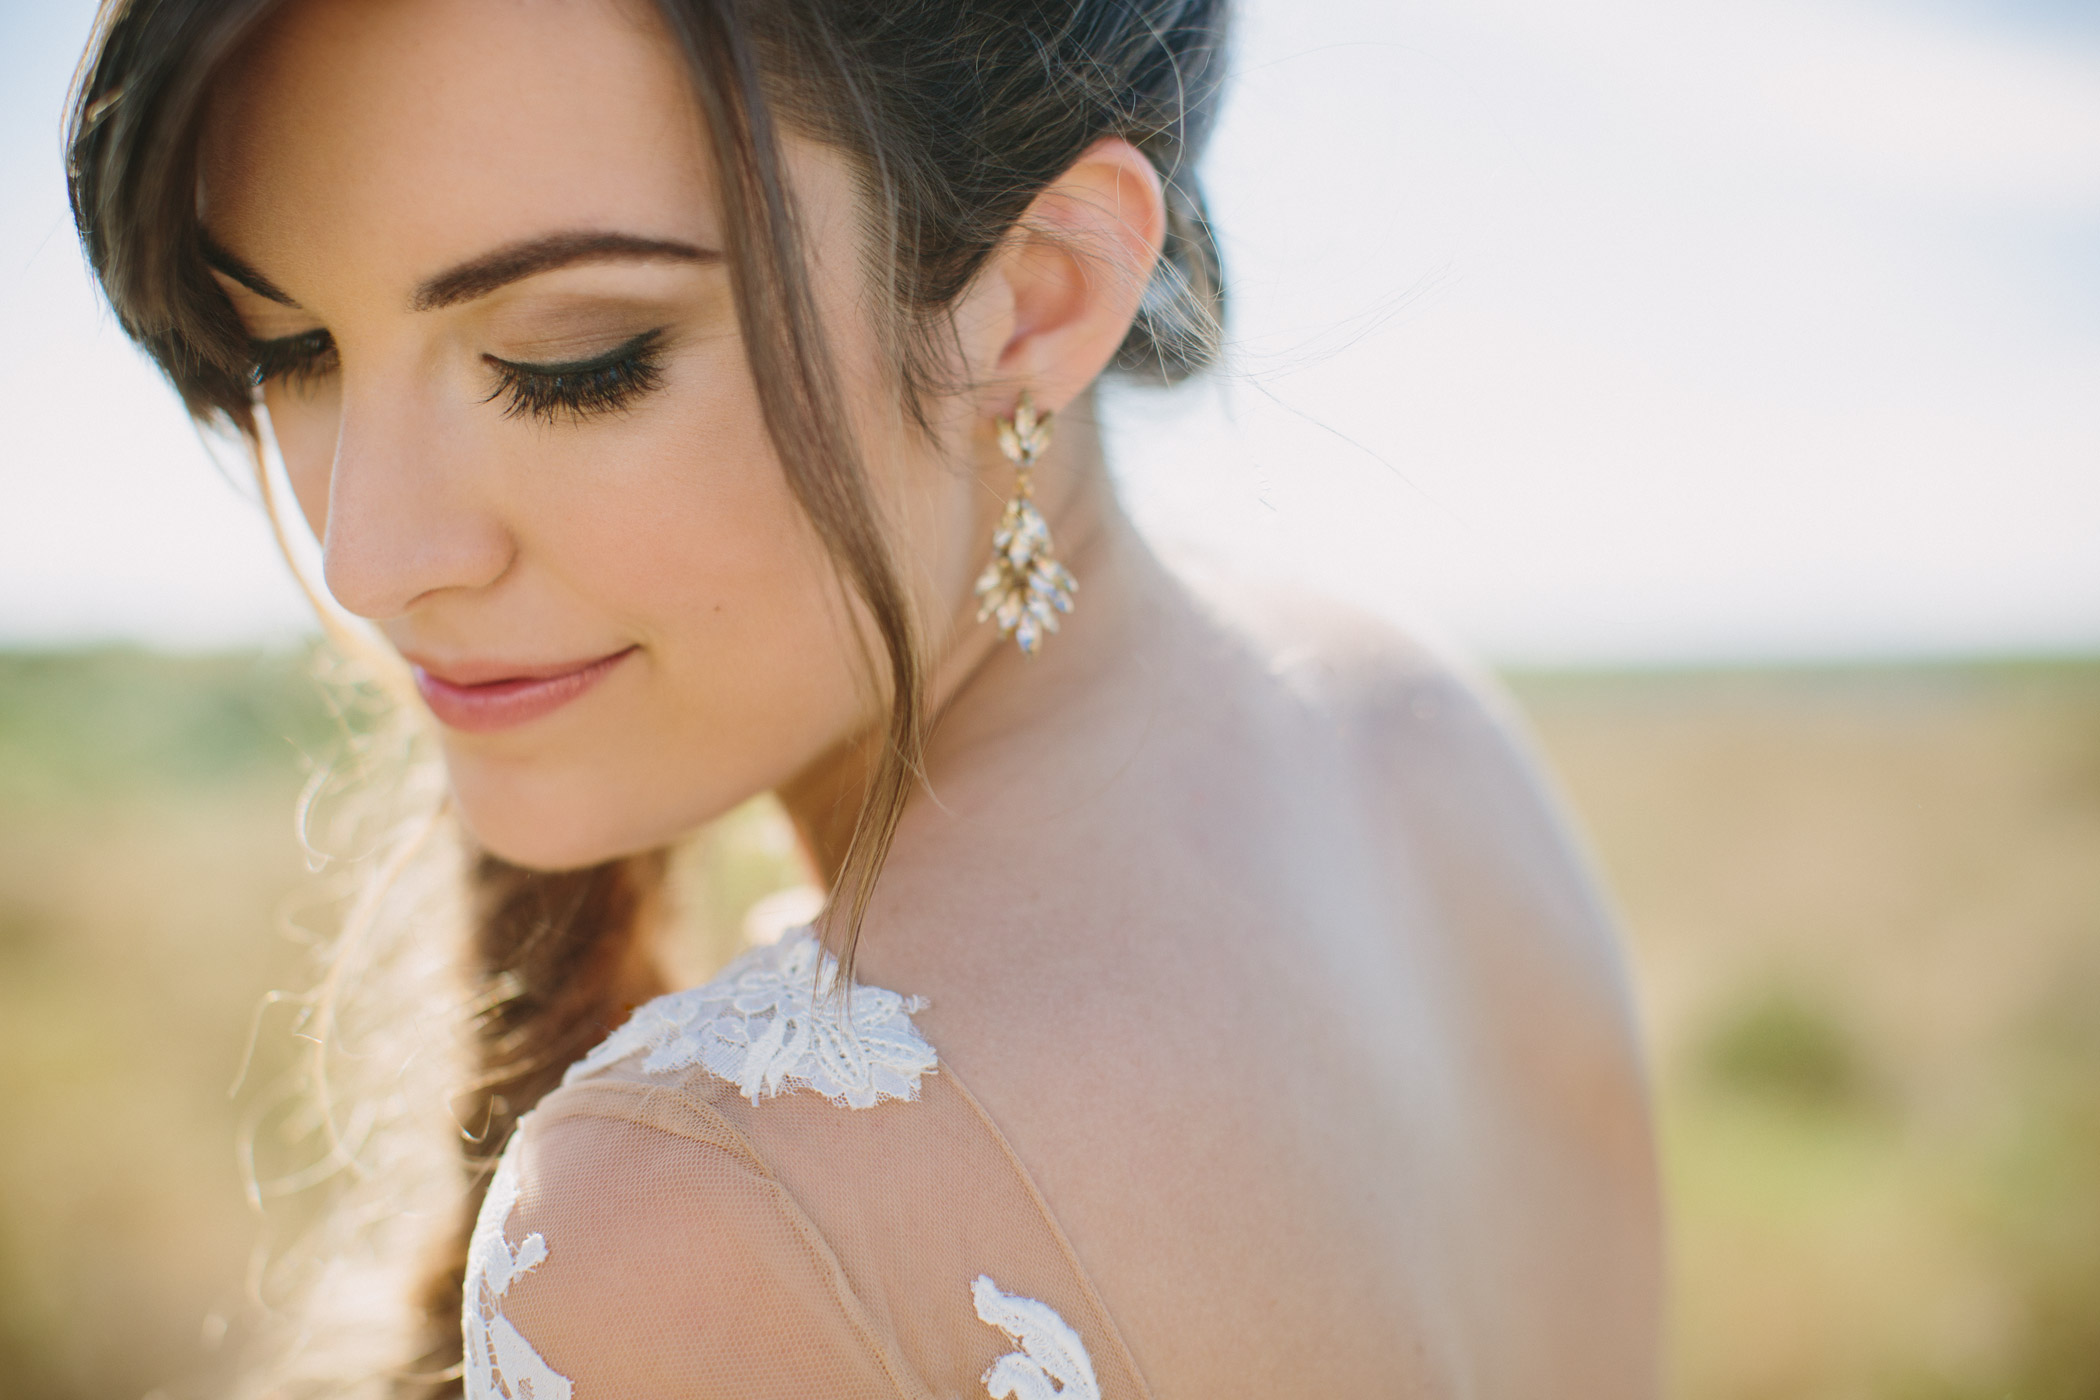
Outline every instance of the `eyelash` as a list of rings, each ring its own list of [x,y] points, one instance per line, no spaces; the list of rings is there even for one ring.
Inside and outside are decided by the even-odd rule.
[[[253,387],[259,390],[273,379],[281,379],[289,387],[301,386],[334,371],[338,359],[332,336],[327,330],[316,330],[274,340],[250,342],[250,351],[254,362],[250,377]]]
[[[582,361],[543,365],[512,362],[484,355],[498,382],[484,402],[505,398],[504,417],[530,416],[551,424],[621,411],[662,383],[662,364],[656,354],[663,332],[660,328],[642,334],[601,355]],[[339,360],[331,333],[319,329],[275,340],[251,342],[251,382],[258,390],[274,379],[296,388],[336,371]]]
[[[661,386],[662,366],[655,353],[663,333],[660,329],[648,331],[604,354],[584,361],[550,365],[519,364],[484,355],[484,360],[497,372],[498,384],[488,400],[506,396],[504,417],[530,416],[551,424],[566,420],[574,422],[628,408],[635,399]]]

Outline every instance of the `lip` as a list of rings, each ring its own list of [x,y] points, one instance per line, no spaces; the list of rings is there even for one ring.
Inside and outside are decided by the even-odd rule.
[[[519,726],[556,711],[586,693],[637,649],[632,646],[594,659],[547,665],[520,665],[496,662],[462,661],[445,665],[442,672],[411,658],[416,687],[437,719],[449,728],[470,733],[492,732]]]

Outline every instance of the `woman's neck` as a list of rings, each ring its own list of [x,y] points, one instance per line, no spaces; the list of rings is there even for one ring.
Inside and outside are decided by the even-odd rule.
[[[1034,497],[1049,526],[1056,554],[1080,582],[1072,617],[1032,655],[1025,655],[993,625],[977,621],[975,598],[964,598],[948,620],[944,649],[933,670],[927,699],[936,739],[928,749],[927,779],[933,783],[949,765],[973,763],[987,745],[1034,731],[1049,717],[1071,709],[1115,657],[1129,654],[1130,637],[1161,570],[1117,501],[1107,468],[1092,393],[1060,414],[1056,439],[1034,468]],[[840,745],[780,788],[778,793],[821,876],[830,884],[843,864],[882,734],[877,730]]]

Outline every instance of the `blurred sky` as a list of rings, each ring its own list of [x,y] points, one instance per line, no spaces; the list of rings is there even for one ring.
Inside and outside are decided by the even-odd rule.
[[[1245,10],[1235,86],[1205,171],[1235,293],[1232,366],[1206,387],[1115,396],[1115,452],[1133,505],[1157,530],[1302,575],[1504,661],[1618,663],[2100,649],[2100,4],[2065,0],[1256,0]],[[94,7],[86,0],[0,0],[0,644],[133,638],[182,647],[281,637],[304,626],[303,608],[246,496],[220,479],[168,393],[112,327],[83,274],[64,205],[56,135],[63,92]]]

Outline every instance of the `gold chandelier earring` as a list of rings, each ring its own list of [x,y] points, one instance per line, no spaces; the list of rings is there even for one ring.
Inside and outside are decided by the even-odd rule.
[[[1032,466],[1050,441],[1051,413],[1037,413],[1025,392],[1011,417],[999,420],[997,434],[1001,451],[1016,468],[1016,485],[994,532],[992,558],[975,585],[979,622],[996,619],[1002,638],[1012,637],[1024,655],[1034,655],[1045,635],[1059,630],[1058,614],[1070,614],[1077,583],[1070,572],[1054,558],[1049,527],[1032,499]]]

